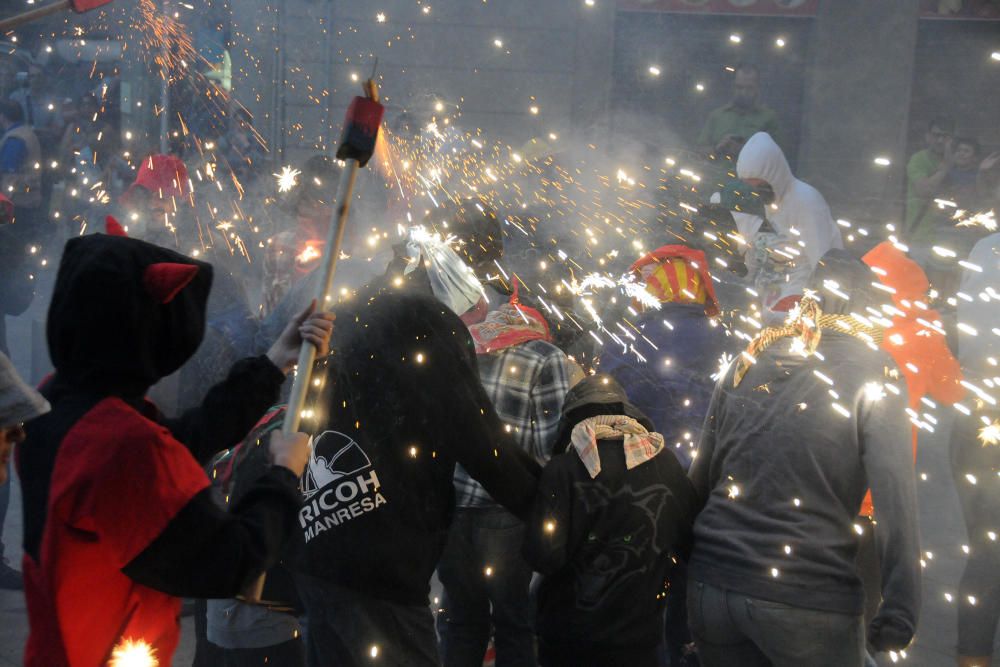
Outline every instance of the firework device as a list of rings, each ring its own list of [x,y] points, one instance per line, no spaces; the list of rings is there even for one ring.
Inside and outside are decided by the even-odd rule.
[[[20,25],[66,10],[71,9],[77,13],[84,13],[108,4],[113,0],[60,0],[60,1],[0,20],[0,33],[14,28]]]
[[[335,156],[346,162],[338,192],[338,202],[328,236],[323,259],[317,270],[322,271],[318,291],[315,295],[317,309],[322,309],[327,304],[345,231],[358,169],[368,162],[373,155],[384,108],[379,102],[378,88],[373,76],[362,85],[366,96],[355,96],[347,111],[340,145]],[[299,355],[296,372],[282,428],[283,433],[290,434],[298,431],[316,356],[316,349],[310,342],[303,342]],[[261,575],[242,596],[243,601],[255,604],[271,605],[262,600],[265,575]]]

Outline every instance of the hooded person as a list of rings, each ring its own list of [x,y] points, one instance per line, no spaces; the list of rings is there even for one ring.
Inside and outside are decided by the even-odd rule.
[[[134,181],[121,196],[121,205],[127,213],[125,218],[133,235],[157,243],[168,244],[177,227],[176,218],[178,211],[183,209],[186,200],[191,193],[188,171],[182,159],[173,155],[152,154],[141,161]]]
[[[528,513],[540,468],[533,458],[510,441],[478,377],[474,343],[465,325],[447,305],[427,296],[371,288],[338,308],[338,324],[325,371],[317,380],[317,395],[307,403],[305,427],[314,434],[312,455],[303,480],[304,501],[299,514],[300,555],[295,560],[298,588],[307,612],[307,650],[309,665],[367,665],[374,655],[381,664],[418,666],[439,664],[434,622],[429,606],[430,579],[444,549],[455,504],[454,469],[458,463],[502,506],[519,518]]]
[[[599,374],[586,378],[569,391],[563,408],[555,455],[544,469],[527,527],[523,551],[526,560],[544,576],[538,589],[539,662],[546,667],[609,667],[619,665],[639,667],[659,665],[662,648],[668,574],[676,558],[685,557],[690,546],[691,527],[697,504],[694,491],[682,468],[648,418],[630,402],[624,390],[612,377]]]
[[[767,132],[758,132],[750,138],[740,152],[737,162],[737,177],[755,188],[768,186],[774,197],[765,208],[766,217],[738,212],[733,214],[739,233],[748,242],[747,265],[761,299],[766,319],[771,323],[780,322],[802,295],[811,274],[822,256],[830,249],[843,247],[841,234],[822,195],[812,186],[795,178],[781,149]],[[771,231],[761,231],[766,219]]]
[[[78,237],[65,244],[46,324],[49,350],[56,372],[41,388],[53,411],[27,424],[27,437],[16,453],[24,506],[24,573],[30,628],[24,663],[32,667],[88,666],[150,655],[168,665],[179,638],[180,597],[231,596],[276,559],[278,550],[293,529],[299,501],[297,479],[308,457],[306,436],[273,437],[269,446],[274,465],[229,515],[216,508],[209,495],[209,481],[198,462],[239,440],[274,399],[304,337],[320,347],[329,339],[330,317],[304,315],[290,326],[268,355],[236,364],[227,380],[211,391],[200,409],[168,421],[142,396],[151,385],[183,364],[202,340],[212,267],[161,247],[125,237],[122,227],[110,218],[107,233]]]
[[[880,284],[891,290],[892,306],[882,309],[891,319],[891,326],[885,330],[881,345],[893,358],[906,381],[909,408],[917,413],[921,412],[924,397],[946,404],[956,404],[965,394],[960,365],[951,352],[943,330],[931,323],[942,320],[937,311],[926,305],[929,282],[922,268],[891,242],[885,240],[861,258],[872,270]],[[858,571],[866,590],[865,618],[868,622],[877,613],[880,596],[879,570],[874,538],[878,525],[870,490],[865,496],[858,521],[864,532],[858,558]],[[913,461],[917,460],[918,428],[914,423],[911,427]]]
[[[456,510],[446,547],[436,570],[443,587],[442,608],[437,617],[444,667],[481,664],[489,642],[492,627],[497,666],[536,664],[532,601],[528,593],[533,571],[520,554],[525,527],[521,520],[499,505],[463,466],[455,466]],[[574,373],[583,373],[553,342],[549,324],[538,310],[519,302],[517,281],[510,301],[489,312],[484,321],[468,326],[475,346],[479,376],[491,402],[516,445],[541,462],[550,459],[563,403]],[[491,567],[491,575],[483,577],[484,567]]]
[[[885,240],[861,258],[872,269],[880,283],[890,289],[894,308],[885,310],[891,314],[891,326],[885,330],[882,346],[894,359],[899,370],[905,376],[910,409],[919,410],[925,395],[940,403],[952,404],[961,400],[966,392],[960,382],[963,378],[960,364],[951,352],[943,330],[930,324],[941,321],[941,314],[926,305],[930,284],[926,275],[920,266],[892,243]],[[862,510],[866,516],[872,513],[870,493],[866,498]],[[917,429],[914,425],[912,440],[913,455],[915,459],[917,444]]]
[[[865,661],[864,594],[856,566],[859,539],[855,521],[869,486],[879,513],[879,529],[875,534],[881,571],[881,607],[867,629],[867,641],[875,651],[902,650],[912,640],[920,608],[920,570],[915,491],[906,391],[891,356],[878,347],[884,333],[876,321],[878,301],[870,269],[843,250],[831,250],[823,257],[812,280],[813,288],[784,327],[764,329],[729,367],[716,386],[690,476],[703,506],[694,524],[695,543],[689,564],[688,601],[690,625],[703,666],[764,664],[860,667]]]
[[[715,319],[721,312],[704,252],[682,245],[667,245],[647,254],[632,265],[630,271],[649,297],[645,301],[633,300],[633,307],[641,312],[632,322],[642,335],[626,347],[608,343],[602,349],[599,365],[600,370],[611,375],[624,387],[632,403],[648,416],[685,466],[689,465],[714,385],[712,376],[717,370],[720,356],[728,350],[727,334]]]

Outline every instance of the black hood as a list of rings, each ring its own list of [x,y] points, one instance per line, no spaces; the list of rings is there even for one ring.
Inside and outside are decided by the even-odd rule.
[[[328,367],[332,382],[327,381],[317,403],[326,414],[318,418],[338,421],[338,411],[350,410],[349,420],[370,423],[374,420],[391,430],[390,421],[406,429],[430,421],[445,429],[452,418],[450,412],[454,406],[444,405],[439,397],[479,388],[479,381],[474,346],[465,324],[442,303],[429,296],[396,291],[374,289],[360,294],[338,308]]]
[[[66,243],[48,313],[47,338],[51,358],[61,380],[88,390],[132,396],[142,395],[149,386],[178,369],[195,352],[204,335],[207,302],[212,280],[212,266],[167,249],[139,240],[115,235],[96,234],[72,239]],[[177,282],[176,274],[185,273],[183,266],[161,266],[162,272],[150,268],[153,264],[190,266],[198,268],[193,276]],[[174,283],[185,285],[178,291],[169,287]]]
[[[562,451],[569,446],[572,430],[581,421],[598,415],[623,415],[633,418],[649,431],[655,431],[655,425],[642,411],[631,403],[623,387],[610,375],[598,374],[587,377],[571,388],[565,397],[559,429],[554,451]]]
[[[853,312],[864,315],[867,307],[876,307],[889,300],[882,297],[872,284],[879,279],[866,264],[846,250],[840,249],[831,249],[822,256],[814,272],[810,286],[821,298],[822,309],[825,314],[849,314]],[[848,301],[838,296],[834,289],[849,296]],[[836,283],[835,287],[829,281]]]

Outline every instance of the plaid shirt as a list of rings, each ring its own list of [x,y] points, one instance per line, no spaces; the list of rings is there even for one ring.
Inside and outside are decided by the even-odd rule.
[[[533,340],[497,352],[478,356],[478,364],[482,383],[493,404],[498,415],[517,444],[540,461],[547,461],[552,455],[551,449],[558,430],[564,398],[570,387],[571,362],[563,352],[547,341]],[[494,506],[495,502],[483,488],[459,465],[455,472],[456,503],[458,507],[475,507]]]

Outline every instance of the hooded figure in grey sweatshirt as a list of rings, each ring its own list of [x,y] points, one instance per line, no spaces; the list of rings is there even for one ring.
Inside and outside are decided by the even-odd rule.
[[[756,361],[738,357],[717,384],[690,475],[703,506],[695,522],[688,600],[691,627],[703,665],[778,665],[852,667],[863,665],[866,635],[862,619],[864,594],[854,566],[861,527],[854,524],[867,487],[881,512],[876,536],[882,572],[881,608],[867,630],[867,642],[876,652],[906,648],[915,632],[920,604],[920,572],[915,493],[905,384],[890,356],[878,349],[881,333],[876,320],[857,319],[878,314],[870,269],[844,251],[832,250],[820,261],[812,282],[816,300],[803,299],[798,325],[789,325],[784,333],[766,329],[748,350]]]

